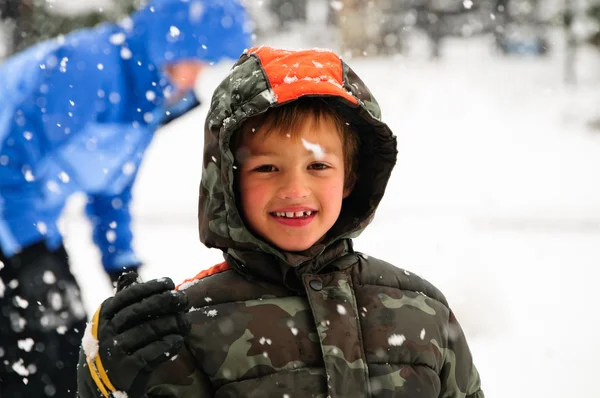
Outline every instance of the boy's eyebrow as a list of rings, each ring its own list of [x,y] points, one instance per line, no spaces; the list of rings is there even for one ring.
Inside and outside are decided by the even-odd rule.
[[[251,156],[278,156],[279,154],[280,153],[269,151],[261,151],[255,152],[257,151],[251,151]]]

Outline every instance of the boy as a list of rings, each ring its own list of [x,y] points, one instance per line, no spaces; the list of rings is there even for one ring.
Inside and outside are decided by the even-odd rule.
[[[158,127],[194,108],[198,103],[192,91],[197,75],[203,67],[226,57],[236,59],[250,41],[245,10],[236,0],[155,0],[120,24],[107,23],[40,44],[7,60],[0,66],[0,360],[0,396],[7,398],[74,395],[76,388],[76,366],[86,318],[76,280],[70,272],[68,258],[57,223],[68,199],[73,193],[84,192],[89,200],[85,210],[93,225],[93,238],[100,251],[107,276],[115,282],[124,269],[136,269],[141,263],[132,247],[130,203],[138,168]]]
[[[334,53],[324,50],[290,51],[261,47],[245,52],[215,92],[205,125],[205,154],[199,206],[200,238],[205,245],[223,250],[225,262],[202,272],[173,291],[173,283],[168,278],[137,284],[135,272],[121,277],[116,295],[106,300],[88,326],[80,356],[79,393],[81,397],[119,396],[122,391],[133,397],[383,397],[416,398],[453,397],[484,398],[479,378],[464,336],[443,295],[436,288],[418,276],[353,250],[351,238],[358,235],[372,219],[396,160],[396,138],[381,120],[377,103],[359,77]]]

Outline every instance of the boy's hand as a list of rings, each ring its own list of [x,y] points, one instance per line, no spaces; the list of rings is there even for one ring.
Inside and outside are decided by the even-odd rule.
[[[117,391],[125,392],[131,397],[140,397],[144,396],[151,373],[162,363],[168,360],[178,353],[183,344],[184,338],[190,331],[190,323],[183,317],[188,307],[187,297],[181,292],[174,290],[172,279],[166,278],[140,283],[136,272],[129,272],[119,277],[116,295],[108,299],[101,305],[87,329],[82,344],[87,366],[83,365],[80,360],[79,374],[81,390],[82,378],[88,379],[84,373],[89,372],[98,390],[105,396]]]
[[[139,273],[139,269],[142,264],[140,263],[135,263],[137,264],[132,264],[121,268],[121,269],[114,271],[108,272],[108,276],[111,282],[112,286],[116,288],[120,276],[129,272],[132,272]]]

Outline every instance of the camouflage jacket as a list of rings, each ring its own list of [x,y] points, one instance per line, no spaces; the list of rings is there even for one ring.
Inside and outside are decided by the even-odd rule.
[[[352,251],[351,237],[357,236],[371,220],[382,196],[396,160],[396,138],[380,118],[380,108],[367,87],[350,68],[333,53],[321,50],[287,51],[261,47],[245,53],[215,91],[205,126],[204,168],[200,190],[199,213],[200,238],[208,246],[224,250],[226,262],[183,285],[193,307],[189,314],[193,326],[186,347],[175,361],[169,361],[154,376],[149,396],[186,397],[326,397],[483,398],[479,378],[463,333],[444,297],[434,286],[417,276],[387,263]],[[256,237],[246,228],[237,208],[233,183],[235,158],[229,149],[230,137],[247,118],[304,95],[323,96],[356,127],[360,138],[359,179],[353,193],[345,200],[339,220],[322,242],[303,253],[284,253]]]
[[[149,391],[150,397],[322,397],[383,397],[416,398],[457,397],[483,398],[477,373],[463,334],[444,297],[436,288],[418,276],[371,257],[350,251],[348,246],[341,245],[337,258],[320,272],[302,274],[302,292],[294,292],[282,284],[248,276],[225,265],[220,266],[217,273],[197,280],[185,291],[193,306],[189,314],[193,327],[186,346],[175,361],[170,361],[154,375],[153,386]]]
[[[418,276],[380,260],[354,251],[351,238],[356,236],[369,224],[382,197],[396,160],[396,138],[380,118],[379,106],[363,82],[337,55],[325,50],[286,51],[263,47],[247,51],[215,91],[205,127],[205,147],[199,205],[199,226],[201,242],[224,251],[225,262],[203,272],[179,287],[188,295],[192,308],[187,315],[192,323],[192,329],[180,354],[154,371],[147,396],[192,398],[209,397],[311,397],[484,398],[479,378],[463,333],[444,296],[432,285]],[[304,252],[283,252],[252,234],[246,227],[238,209],[233,182],[235,173],[234,158],[229,146],[232,134],[250,117],[304,95],[324,97],[355,127],[360,139],[359,177],[352,194],[344,200],[338,221],[321,241]]]

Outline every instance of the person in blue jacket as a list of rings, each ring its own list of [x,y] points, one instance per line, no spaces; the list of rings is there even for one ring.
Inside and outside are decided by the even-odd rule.
[[[69,196],[77,191],[87,194],[86,212],[93,224],[93,240],[100,250],[104,269],[114,282],[123,271],[139,268],[141,262],[132,249],[130,202],[137,172],[156,129],[198,105],[193,89],[196,77],[204,66],[219,62],[223,58],[236,59],[241,51],[250,46],[249,18],[239,0],[154,0],[119,24],[107,23],[38,44],[0,64],[0,396],[4,398],[21,397],[74,396],[76,389],[76,368],[79,347],[86,320],[77,283],[69,269],[68,257],[57,222]]]

